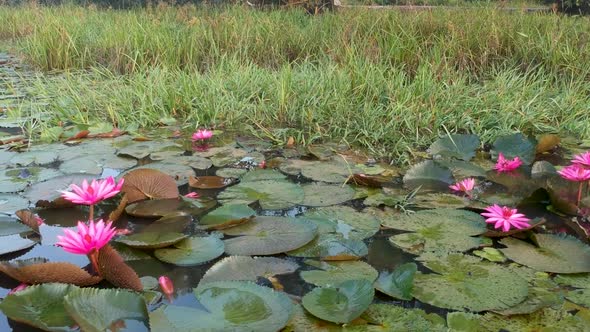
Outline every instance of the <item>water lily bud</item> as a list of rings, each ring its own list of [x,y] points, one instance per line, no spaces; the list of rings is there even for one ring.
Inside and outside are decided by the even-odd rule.
[[[160,287],[165,294],[169,296],[174,293],[174,287],[172,281],[169,277],[165,276],[160,276],[158,280],[159,282]]]

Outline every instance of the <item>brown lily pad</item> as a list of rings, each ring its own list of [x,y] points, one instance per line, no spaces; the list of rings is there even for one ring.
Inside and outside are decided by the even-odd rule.
[[[96,284],[103,279],[99,276],[92,276],[88,272],[73,264],[64,262],[49,262],[42,258],[34,258],[20,261],[6,262],[0,262],[0,271],[14,279],[27,284],[58,283],[62,283],[73,284],[79,286],[87,286]]]
[[[379,175],[357,174],[352,174],[348,179],[346,183],[369,187],[380,188],[386,183],[391,183],[391,177],[383,176]]]
[[[139,292],[143,290],[143,286],[136,272],[132,268],[128,266],[118,252],[109,245],[107,245],[99,250],[98,261],[98,267],[102,276],[112,284],[118,287],[134,290]]]
[[[129,203],[131,203],[148,198],[150,199],[175,198],[179,197],[179,192],[175,180],[170,176],[160,171],[147,168],[132,170],[123,177],[125,181],[121,191],[127,195]]]
[[[189,179],[189,186],[194,188],[201,189],[221,189],[229,186],[234,184],[239,181],[235,178],[228,178],[217,176],[200,176],[196,177],[192,176]]]
[[[39,217],[31,211],[29,210],[24,209],[15,212],[15,215],[19,218],[21,222],[29,227],[35,232],[39,234],[39,226],[38,219]]]

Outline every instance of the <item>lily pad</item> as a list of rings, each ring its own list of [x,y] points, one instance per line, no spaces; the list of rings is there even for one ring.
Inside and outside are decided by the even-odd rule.
[[[10,163],[14,165],[24,166],[37,165],[41,165],[50,164],[60,159],[58,154],[54,151],[29,151],[27,152],[23,152],[16,155],[10,159]]]
[[[194,205],[186,203],[185,201],[179,198],[171,198],[169,199],[155,199],[136,202],[128,205],[125,209],[126,213],[132,216],[143,218],[159,218],[174,213],[179,213],[182,211],[193,212]]]
[[[71,174],[69,175],[57,177],[47,181],[34,184],[25,191],[23,195],[32,202],[44,201],[47,202],[53,202],[60,199],[61,191],[67,191],[72,183],[79,184],[85,180],[90,181],[96,177],[86,174]]]
[[[164,305],[150,313],[150,326],[152,331],[194,331],[201,330],[222,331],[233,330],[256,331],[277,331],[282,329],[290,319],[293,308],[291,300],[283,293],[245,281],[218,281],[200,284],[193,292],[205,310],[186,307]]]
[[[194,188],[201,189],[221,189],[227,187],[236,183],[238,179],[234,178],[226,178],[218,176],[204,176],[192,177],[192,175],[189,179],[189,186]]]
[[[121,192],[125,193],[130,204],[131,203],[148,198],[151,199],[158,199],[177,198],[179,195],[177,185],[172,177],[158,170],[146,168],[132,170],[124,175],[124,179],[125,181],[121,190]]]
[[[249,221],[254,217],[256,213],[253,209],[246,205],[240,204],[227,204],[212,211],[199,220],[199,227],[206,229],[223,229],[244,223]]]
[[[295,272],[300,266],[296,263],[288,260],[272,257],[229,256],[219,261],[209,269],[201,279],[200,284],[209,282],[220,281],[240,280],[251,281],[256,281],[258,277],[263,277],[267,278],[282,274],[287,274]]]
[[[96,154],[88,155],[83,157],[69,160],[62,163],[59,168],[64,174],[81,173],[97,175],[102,174],[104,168],[107,168],[121,170],[125,170],[135,166],[138,162],[134,159],[128,159],[112,155]]]
[[[448,186],[454,182],[453,176],[451,172],[448,168],[437,165],[433,160],[426,160],[411,167],[406,173],[403,178],[404,186],[409,189],[414,189],[420,187],[424,189],[448,189]]]
[[[437,163],[442,166],[449,168],[455,178],[460,179],[471,177],[479,177],[483,178],[486,177],[486,172],[484,168],[478,165],[474,164],[470,162],[459,160],[437,160]]]
[[[488,247],[486,247],[481,250],[477,250],[473,252],[473,254],[480,257],[492,262],[502,263],[506,261],[507,259],[502,252],[497,249]]]
[[[528,165],[532,164],[535,158],[536,148],[536,141],[533,139],[525,137],[523,134],[519,133],[508,135],[497,138],[493,144],[493,147],[491,151],[493,159],[497,159],[499,152],[503,153],[504,157],[508,159],[511,159],[518,156],[523,162],[523,163]]]
[[[78,287],[66,284],[51,284],[46,284],[30,286],[23,290],[8,296],[0,303],[0,308],[6,316],[15,321],[22,322],[46,331],[75,331],[72,327],[75,323],[74,321],[66,311],[64,305],[64,297],[72,290]]]
[[[347,185],[342,186],[340,185],[333,185],[318,183],[310,183],[302,186],[304,193],[304,197],[302,205],[315,207],[337,205],[348,201],[354,198],[355,192],[353,188]]]
[[[226,250],[229,255],[272,255],[296,249],[310,242],[315,236],[318,228],[312,223],[306,220],[297,218],[269,217],[256,217],[254,220],[248,223],[224,230],[225,235],[237,236],[224,241]]]
[[[455,158],[468,161],[475,156],[475,151],[480,145],[480,140],[476,135],[462,134],[452,134],[439,139],[432,144],[428,150],[429,153],[434,156],[438,156],[450,158]]]
[[[157,170],[163,173],[168,175],[174,179],[177,186],[181,186],[187,184],[190,177],[195,175],[194,171],[191,167],[180,164],[168,162],[157,162],[134,168],[134,170],[145,169],[152,169]]]
[[[536,270],[541,271],[559,273],[575,273],[590,272],[590,247],[573,237],[563,234],[535,234],[534,239],[537,245],[535,246],[526,242],[512,238],[504,238],[499,242],[508,247],[504,249],[500,249],[506,257],[520,264],[528,266]]]
[[[32,231],[32,229],[15,219],[10,217],[0,215],[0,236],[5,236],[19,234],[19,233]]]
[[[302,271],[300,274],[301,278],[305,281],[320,287],[333,286],[349,280],[357,280],[361,279],[366,280],[372,283],[377,279],[378,273],[372,266],[364,262],[360,261],[328,262],[314,261],[307,261],[304,263],[319,268],[319,270]]]
[[[173,232],[182,233],[192,224],[193,218],[189,213],[181,211],[177,211],[169,214],[164,215],[163,217],[146,226],[143,230],[145,232]]]
[[[0,236],[0,255],[3,255],[9,253],[18,251],[29,248],[38,243],[27,238],[24,238],[17,234],[13,234],[15,235]]]
[[[214,236],[202,237],[196,236],[192,236],[174,244],[173,247],[160,249],[154,251],[154,255],[160,260],[172,264],[180,266],[190,266],[199,265],[210,261],[220,256],[224,253],[224,244],[218,237]]]
[[[405,300],[412,300],[412,294],[414,277],[417,271],[417,265],[414,263],[407,263],[399,266],[392,272],[382,272],[379,276],[375,283],[375,288],[381,292],[398,299]]]
[[[145,141],[141,142],[131,142],[122,148],[118,150],[118,155],[129,156],[138,159],[142,159],[149,156],[151,153],[163,151],[172,148],[177,148],[178,146],[174,143],[170,141]]]
[[[344,239],[340,234],[326,233],[320,233],[311,242],[297,249],[287,252],[287,255],[295,257],[316,258],[327,261],[356,260],[368,254],[368,248],[362,240],[350,239]]]
[[[66,310],[74,319],[83,331],[94,332],[101,332],[109,329],[114,330],[113,326],[120,320],[135,320],[141,322],[147,327],[148,317],[147,307],[144,299],[139,293],[122,290],[114,289],[77,288],[69,291],[63,299]]]
[[[261,207],[266,210],[287,209],[302,203],[304,196],[304,192],[300,185],[289,182],[285,180],[268,180],[248,181],[243,178],[241,183],[226,189],[218,195],[218,200],[223,204],[250,204],[258,201]]]
[[[413,296],[421,301],[438,307],[459,310],[481,311],[490,310],[500,310],[509,308],[525,300],[528,294],[528,282],[508,269],[496,264],[482,261],[474,257],[456,253],[442,256],[432,255],[424,255],[418,258],[426,267],[434,272],[429,274],[419,274],[415,275]]]
[[[340,234],[345,239],[362,240],[370,237],[378,232],[380,225],[380,221],[373,215],[365,211],[359,212],[353,208],[348,206],[335,206],[333,207],[324,207],[311,210],[305,213],[303,216],[318,225],[323,224],[323,227],[327,232]]]
[[[410,215],[402,214],[393,215],[389,218],[381,220],[384,226],[412,232],[395,235],[389,238],[392,243],[404,250],[411,253],[417,254],[430,251],[437,252],[451,252],[464,251],[478,247],[484,243],[483,239],[475,236],[486,232],[486,225],[483,217],[473,212],[463,210],[443,209],[435,209],[433,210],[422,210]]]
[[[160,233],[158,232],[143,232],[141,233],[134,234],[127,236],[118,238],[114,241],[125,244],[130,247],[134,248],[147,249],[154,249],[163,248],[174,244],[183,240],[189,236],[181,233],[171,232]]]
[[[19,210],[27,208],[29,204],[28,200],[19,195],[15,194],[0,194],[0,213],[13,213]]]
[[[208,159],[198,156],[180,156],[174,158],[174,162],[191,167],[191,168],[199,170],[206,170],[212,167],[212,162]]]
[[[346,281],[334,287],[316,288],[307,294],[302,299],[302,304],[306,310],[315,316],[324,320],[336,323],[348,323],[358,317],[368,308],[372,301],[374,296],[374,290],[370,281],[362,279],[360,280],[352,280]]]
[[[415,197],[413,202],[416,207],[430,209],[442,208],[446,208],[457,209],[467,207],[470,203],[469,199],[455,195],[451,194],[439,193],[429,193],[431,194],[419,195]]]
[[[549,177],[557,174],[557,171],[554,165],[546,161],[536,161],[532,166],[531,174],[532,178],[536,178]]]
[[[221,168],[223,169],[218,169],[215,173],[217,176],[227,178],[239,178],[249,171],[245,170],[247,169],[233,168]]]

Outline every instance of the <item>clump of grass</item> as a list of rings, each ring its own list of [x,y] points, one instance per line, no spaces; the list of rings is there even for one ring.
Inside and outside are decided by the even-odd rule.
[[[444,131],[477,133],[486,142],[501,134],[517,130],[530,134],[549,132],[589,137],[590,131],[590,41],[590,19],[502,12],[487,9],[401,13],[390,11],[348,11],[313,17],[296,10],[254,11],[239,7],[216,9],[206,7],[152,8],[127,11],[101,10],[67,6],[44,8],[16,7],[0,12],[0,35],[14,38],[13,43],[31,62],[47,70],[67,70],[64,74],[39,81],[36,92],[49,97],[53,123],[64,121],[87,124],[105,120],[122,128],[153,127],[164,117],[175,117],[191,125],[214,125],[248,131],[284,142],[290,135],[305,143],[328,139],[340,140],[370,149],[374,153],[405,163],[418,150],[427,146]],[[35,17],[30,21],[22,22],[21,17]],[[28,112],[24,106],[18,112]]]

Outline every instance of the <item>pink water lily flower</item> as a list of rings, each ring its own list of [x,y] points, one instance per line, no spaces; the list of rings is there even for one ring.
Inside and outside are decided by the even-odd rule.
[[[79,221],[77,225],[78,231],[77,233],[70,229],[64,229],[65,236],[57,236],[58,240],[57,245],[62,247],[65,251],[76,254],[83,254],[87,255],[99,250],[109,242],[116,233],[116,229],[112,225],[112,220],[105,224],[103,220],[96,221],[98,222],[90,221],[87,226],[84,222]]]
[[[184,197],[189,198],[198,198],[201,196],[196,192],[191,192],[186,194],[185,193]]]
[[[192,139],[195,140],[201,140],[201,141],[209,139],[213,136],[213,132],[209,130],[205,129],[201,129],[194,133],[193,132]]]
[[[89,185],[86,179],[84,180],[81,187],[74,184],[70,185],[71,191],[63,191],[61,196],[72,203],[86,205],[93,205],[105,199],[110,198],[119,193],[125,180],[121,179],[118,184],[112,176],[102,180],[93,180]]]
[[[581,182],[590,180],[590,169],[586,169],[578,164],[574,164],[566,167],[557,172],[565,179],[571,181],[577,182]]]
[[[574,156],[573,160],[572,158],[572,163],[575,164],[582,166],[585,168],[590,168],[590,151],[587,151],[585,152]]]
[[[15,287],[16,288],[11,289],[7,295],[11,295],[16,293],[25,289],[29,286],[29,284],[23,283],[22,283]]]
[[[158,279],[160,287],[161,288],[163,293],[168,297],[169,301],[173,300],[172,299],[171,297],[174,292],[174,288],[172,280],[169,277],[165,276],[160,276]]]
[[[530,220],[524,214],[518,213],[517,209],[513,209],[505,206],[500,206],[496,204],[490,206],[485,209],[486,213],[481,213],[482,216],[487,217],[486,223],[493,223],[495,229],[501,228],[505,232],[509,231],[511,227],[518,229],[526,228],[530,226],[528,223]]]
[[[518,156],[511,160],[505,158],[503,154],[499,153],[498,157],[497,162],[493,168],[499,172],[510,172],[516,169],[522,165],[523,163]]]
[[[468,178],[460,181],[454,184],[449,186],[450,189],[455,191],[462,192],[469,194],[474,189],[475,185],[475,179],[473,178]]]

